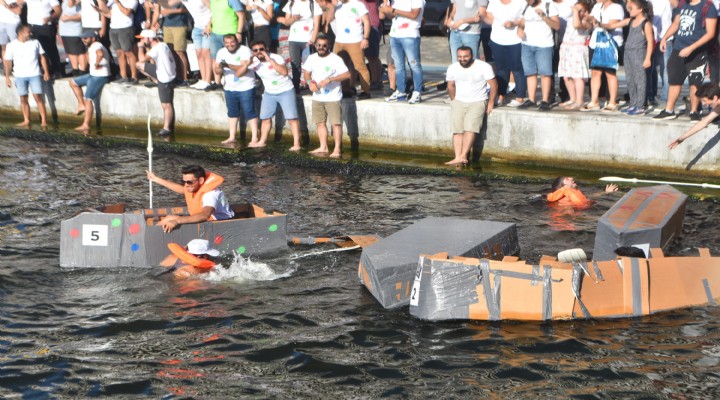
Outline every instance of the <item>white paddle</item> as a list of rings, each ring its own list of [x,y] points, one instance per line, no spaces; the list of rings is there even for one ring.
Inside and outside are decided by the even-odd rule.
[[[669,185],[684,186],[690,186],[706,188],[720,189],[720,185],[704,183],[673,182],[669,181],[643,180],[644,179],[630,178],[614,177],[603,177],[598,179],[601,181],[618,182],[641,183],[665,184]]]
[[[147,128],[148,132],[148,144],[147,149],[149,161],[149,171],[152,172],[152,157],[153,147],[151,129],[151,114],[148,114]],[[153,207],[153,188],[152,181],[149,181],[149,197],[150,209],[154,208]]]

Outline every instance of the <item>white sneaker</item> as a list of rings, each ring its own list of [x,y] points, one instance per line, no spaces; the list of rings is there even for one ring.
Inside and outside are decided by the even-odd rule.
[[[518,107],[524,103],[522,102],[520,102],[514,99],[508,103],[507,106],[512,107]]]
[[[192,84],[192,88],[199,90],[203,90],[209,86],[209,83],[202,80],[199,80],[198,82],[193,85]]]
[[[407,96],[405,94],[401,92],[396,90],[390,97],[385,98],[386,103],[387,102],[392,102],[405,101],[407,100]]]
[[[409,101],[407,102],[410,104],[415,104],[421,102],[421,93],[417,91],[414,91]]]

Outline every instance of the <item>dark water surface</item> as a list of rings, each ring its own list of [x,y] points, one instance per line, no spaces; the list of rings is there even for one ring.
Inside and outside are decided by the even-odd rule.
[[[638,319],[549,323],[477,322],[429,323],[412,318],[406,309],[384,310],[357,281],[358,252],[310,253],[330,249],[302,247],[263,262],[281,277],[263,281],[240,279],[177,282],[168,276],[156,277],[157,269],[65,270],[58,265],[60,222],[87,208],[122,202],[137,208],[147,207],[146,151],[135,148],[99,148],[82,144],[48,143],[0,136],[0,398],[213,398],[453,398],[487,396],[506,398],[564,397],[595,398],[713,398],[720,395],[720,307],[695,308]],[[426,216],[448,216],[516,222],[524,259],[536,260],[541,256],[577,246],[592,251],[596,220],[620,196],[606,196],[590,209],[571,215],[548,207],[540,197],[548,184],[526,184],[470,178],[421,175],[340,175],[270,163],[234,164],[199,161],[226,178],[225,191],[234,202],[248,201],[288,213],[289,233],[305,237],[376,233],[384,237]],[[719,253],[718,205],[712,202],[689,201],[683,238],[670,249],[673,254],[694,254],[694,247],[709,247],[714,254]],[[181,166],[198,161],[156,152],[153,166],[158,175],[175,179]],[[182,198],[155,186],[155,206],[177,205]]]

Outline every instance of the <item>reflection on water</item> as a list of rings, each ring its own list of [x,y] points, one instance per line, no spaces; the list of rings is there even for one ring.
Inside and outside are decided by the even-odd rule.
[[[620,397],[712,398],[718,394],[720,351],[720,307],[701,307],[639,319],[558,322],[553,324],[456,322],[433,323],[412,319],[406,309],[384,310],[357,281],[358,252],[322,252],[333,247],[295,247],[291,253],[271,259],[224,261],[232,267],[206,280],[173,281],[169,275],[155,276],[160,270],[67,270],[58,268],[60,222],[87,208],[121,202],[138,209],[148,204],[144,149],[100,148],[74,144],[34,142],[1,137],[0,174],[3,183],[0,196],[0,398],[150,397],[155,398],[376,398],[380,397],[451,398],[487,396],[520,398],[551,397],[613,398]],[[225,191],[234,202],[249,201],[287,213],[290,236],[332,236],[376,233],[384,237],[425,216],[446,216],[496,220],[517,223],[523,257],[532,260],[571,247],[592,251],[596,219],[619,197],[603,195],[591,209],[570,213],[549,207],[541,198],[550,184],[514,183],[457,177],[373,175],[347,176],[268,163],[234,165],[203,163],[226,178]],[[691,255],[696,247],[707,247],[718,254],[717,204],[691,201],[688,205],[684,235],[670,252]],[[159,175],[172,179],[183,165],[198,161],[156,152],[153,166]],[[179,203],[179,196],[156,188],[154,202],[162,207]]]

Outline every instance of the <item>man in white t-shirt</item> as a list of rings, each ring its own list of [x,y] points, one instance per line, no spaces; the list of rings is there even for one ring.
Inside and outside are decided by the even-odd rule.
[[[293,151],[300,151],[300,133],[296,98],[293,84],[288,75],[288,68],[283,58],[276,54],[268,53],[264,40],[255,40],[251,45],[251,51],[254,56],[249,67],[262,81],[265,89],[263,94],[260,112],[261,126],[260,139],[256,147],[265,147],[272,124],[272,118],[275,114],[278,105],[282,108],[283,116],[290,126],[293,139],[293,146],[288,150]]]
[[[481,131],[485,114],[491,114],[498,91],[498,87],[492,67],[486,62],[474,59],[473,50],[467,46],[460,46],[457,51],[456,56],[459,61],[448,66],[446,77],[448,93],[451,99],[451,126],[453,134],[454,159],[445,164],[448,165],[467,164],[469,151],[475,139],[476,133]]]
[[[552,1],[538,0],[529,0],[523,11],[522,17],[518,22],[519,29],[518,34],[522,39],[521,60],[527,84],[528,98],[519,108],[524,109],[537,106],[536,101],[538,74],[541,80],[541,101],[538,107],[539,111],[547,111],[551,109],[549,99],[552,85],[554,40],[553,31],[560,29],[560,21],[557,8]]]
[[[92,118],[94,110],[94,102],[98,102],[104,85],[108,83],[110,74],[110,53],[99,41],[99,35],[94,31],[87,31],[82,33],[81,37],[83,42],[88,50],[88,58],[89,72],[70,81],[70,86],[78,101],[78,107],[75,115],[84,114],[83,123],[74,129],[83,132],[88,132],[90,129],[90,122]],[[83,95],[82,87],[84,86],[88,87]]]
[[[136,70],[137,57],[134,51],[134,46],[135,42],[134,37],[133,16],[138,6],[138,0],[98,0],[98,8],[103,16],[110,18],[110,40],[113,48],[117,55],[121,78],[114,82],[134,85],[138,83],[137,68]],[[128,67],[130,71],[130,78],[128,78],[127,73]]]
[[[360,78],[361,92],[358,96],[358,100],[370,99],[370,74],[366,64],[363,50],[368,48],[370,35],[370,22],[367,8],[364,3],[358,0],[330,0],[326,19],[330,24],[335,34],[334,53],[338,54],[343,51],[347,52]],[[351,75],[350,87],[355,89],[355,77]]]
[[[241,45],[236,35],[228,34],[223,37],[224,47],[217,52],[214,65],[214,73],[218,76],[224,76],[224,91],[227,110],[229,133],[229,138],[221,142],[225,144],[231,144],[236,142],[236,137],[241,110],[243,116],[251,130],[251,141],[247,147],[258,147],[258,115],[254,106],[255,90],[255,73],[249,67],[253,54],[247,46]]]
[[[406,101],[406,82],[405,59],[410,65],[413,81],[413,92],[408,104],[420,103],[423,83],[423,74],[420,53],[420,34],[419,30],[422,22],[425,0],[395,0],[392,4],[389,0],[385,0],[380,8],[380,18],[393,17],[390,33],[390,44],[392,52],[392,57],[395,65],[396,81],[396,91],[385,100],[389,102]]]
[[[44,56],[45,52],[38,40],[31,39],[31,26],[21,24],[16,28],[17,39],[8,44],[4,56],[5,79],[7,87],[12,87],[10,76],[11,70],[15,78],[15,83],[20,99],[23,122],[16,125],[22,127],[30,127],[30,107],[28,97],[28,88],[32,92],[37,105],[41,120],[41,127],[47,127],[47,115],[43,97],[43,80],[47,82],[50,78],[48,65]]]
[[[313,92],[312,113],[312,122],[316,124],[316,128],[320,144],[318,148],[309,153],[314,154],[324,154],[329,152],[328,143],[328,132],[326,124],[329,117],[334,140],[334,150],[330,155],[331,159],[341,157],[342,133],[342,126],[341,101],[342,97],[341,82],[350,78],[350,72],[341,57],[330,52],[328,37],[321,35],[315,41],[316,52],[308,57],[302,67],[309,89]]]
[[[164,116],[163,127],[157,134],[162,137],[169,136],[173,134],[175,120],[174,102],[174,81],[176,77],[176,66],[172,52],[168,45],[159,41],[154,31],[147,29],[142,31],[138,38],[143,39],[138,46],[139,52],[139,60],[136,66],[137,70],[142,73],[157,84],[159,96]]]
[[[0,0],[0,57],[4,54],[7,44],[16,39],[17,39],[17,35],[16,30],[21,21],[20,16],[22,10],[22,6],[17,4],[16,0]]]

